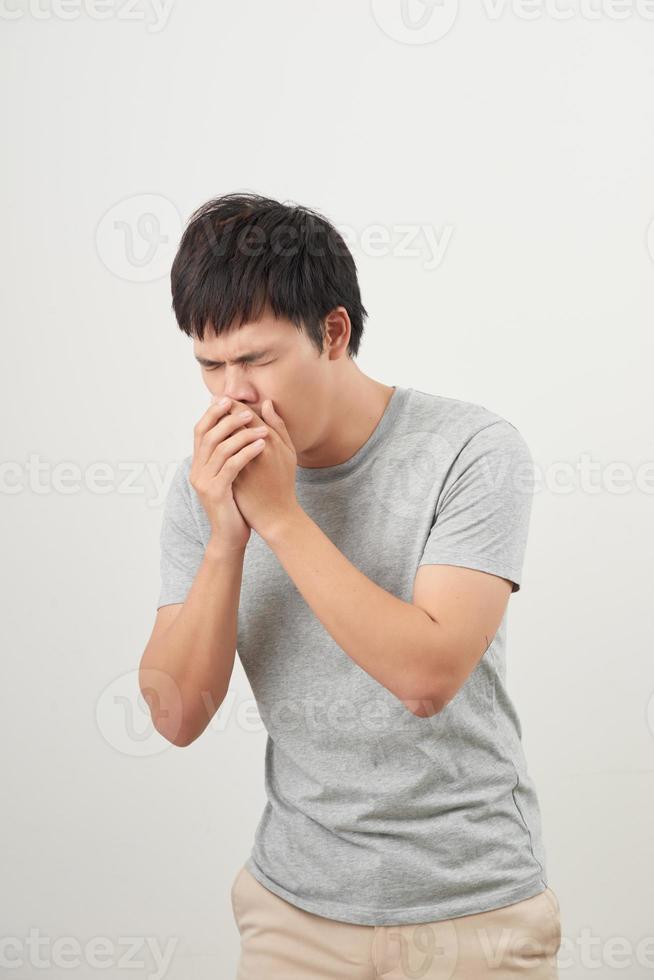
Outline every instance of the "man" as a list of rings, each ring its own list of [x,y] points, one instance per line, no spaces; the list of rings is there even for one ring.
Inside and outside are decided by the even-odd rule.
[[[158,732],[180,747],[198,738],[226,696],[237,649],[266,728],[265,784],[267,799],[251,852],[232,883],[231,899],[242,944],[238,980],[401,977],[554,976],[561,934],[558,901],[547,880],[538,801],[523,755],[520,722],[504,682],[507,599],[520,588],[533,490],[533,461],[523,437],[509,421],[479,405],[366,377],[355,363],[365,320],[353,258],[335,228],[315,212],[252,194],[232,194],[208,202],[190,218],[172,268],[173,307],[180,327],[191,338],[212,402],[195,426],[193,453],[182,460],[169,489],[161,532],[161,588],[155,625],[142,659],[139,679]]]

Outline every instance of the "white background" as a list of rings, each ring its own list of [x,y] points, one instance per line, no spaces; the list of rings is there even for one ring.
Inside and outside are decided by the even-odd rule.
[[[263,729],[248,725],[250,692],[238,661],[227,701],[202,738],[181,750],[152,733],[135,675],[153,621],[158,590],[158,537],[165,489],[178,460],[192,451],[192,428],[209,401],[191,352],[171,313],[168,272],[183,223],[207,197],[247,189],[317,209],[350,235],[368,316],[358,364],[375,379],[480,403],[513,421],[530,445],[538,475],[522,589],[510,602],[508,684],[521,718],[526,755],[540,798],[550,879],[562,911],[561,977],[641,980],[654,966],[651,818],[654,765],[652,365],[654,9],[623,2],[495,5],[476,0],[457,12],[450,0],[430,10],[417,1],[403,22],[400,0],[199,3],[82,5],[4,0],[0,22],[2,45],[3,494],[3,673],[2,931],[15,977],[161,977],[147,943],[174,945],[167,980],[233,977],[239,947],[228,888],[246,858],[263,805]],[[103,953],[92,966],[94,937],[105,937]],[[44,940],[39,954],[28,944],[31,929]]]

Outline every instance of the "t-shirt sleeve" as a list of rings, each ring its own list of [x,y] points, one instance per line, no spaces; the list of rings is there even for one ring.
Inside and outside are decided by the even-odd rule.
[[[184,602],[204,557],[205,549],[191,505],[187,460],[182,460],[174,474],[165,500],[160,535],[160,587],[157,608],[167,604]]]
[[[522,435],[509,421],[502,419],[490,424],[473,435],[457,455],[448,472],[438,499],[434,521],[418,564],[449,564],[463,566],[497,575],[512,581],[512,594],[521,588],[523,559],[525,555],[534,489],[534,468],[531,453]]]

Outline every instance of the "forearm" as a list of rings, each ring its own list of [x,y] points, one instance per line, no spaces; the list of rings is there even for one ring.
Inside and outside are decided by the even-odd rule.
[[[341,649],[366,671],[417,714],[433,713],[440,708],[435,677],[438,660],[438,646],[443,640],[441,627],[422,609],[397,597],[376,584],[351,563],[305,512],[299,506],[288,518],[264,534],[265,539],[313,612]]]
[[[202,733],[221,704],[227,692],[235,660],[238,610],[243,567],[244,551],[225,553],[210,542],[187,597],[173,621],[162,633],[153,637],[144,652],[140,666],[140,682],[148,701],[155,726],[166,737],[177,744],[188,744]]]

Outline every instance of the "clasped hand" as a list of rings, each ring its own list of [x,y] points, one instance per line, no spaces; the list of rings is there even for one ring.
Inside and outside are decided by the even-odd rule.
[[[284,421],[274,408],[271,399],[266,399],[262,404],[262,422],[267,428],[263,449],[243,467],[232,483],[232,488],[234,499],[245,521],[264,539],[272,530],[295,513],[298,507],[295,489],[297,455]],[[250,407],[232,399],[230,410]]]

